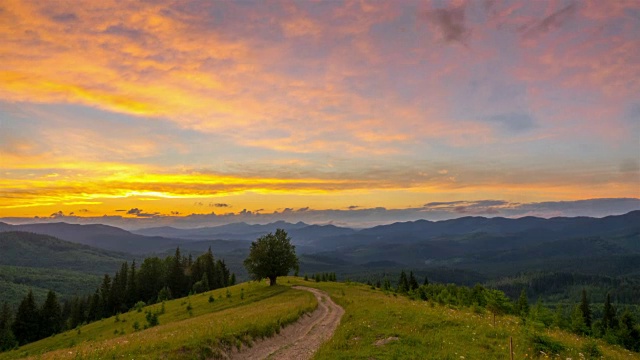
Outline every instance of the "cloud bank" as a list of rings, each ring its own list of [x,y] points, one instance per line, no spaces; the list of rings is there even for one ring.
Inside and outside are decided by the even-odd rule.
[[[0,221],[16,224],[65,221],[69,223],[88,224],[101,223],[129,229],[162,226],[172,226],[182,228],[191,228],[222,225],[231,223],[242,222],[254,224],[263,224],[282,220],[293,223],[301,221],[310,224],[331,224],[342,226],[360,228],[402,221],[413,221],[423,219],[437,221],[469,216],[500,217],[514,218],[532,216],[548,218],[553,217],[573,217],[578,216],[601,217],[621,214],[640,209],[640,199],[624,198],[620,199],[597,199],[573,201],[529,203],[514,203],[502,200],[459,201],[447,202],[432,202],[420,207],[400,209],[388,209],[383,207],[361,208],[352,206],[348,208],[319,210],[307,207],[299,208],[286,208],[269,213],[244,209],[235,213],[217,214],[213,212],[180,216],[176,214],[156,214],[148,216],[135,207],[127,212],[135,217],[111,216],[87,217],[67,216],[58,211],[49,217],[23,218],[0,218]]]

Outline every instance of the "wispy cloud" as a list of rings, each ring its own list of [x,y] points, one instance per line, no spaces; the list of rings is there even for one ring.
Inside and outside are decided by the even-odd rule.
[[[634,16],[640,9],[635,1],[513,2],[460,1],[439,3],[381,1],[295,2],[124,2],[111,0],[70,4],[65,2],[7,1],[0,12],[0,60],[0,208],[3,214],[75,212],[81,202],[95,215],[141,206],[147,214],[193,211],[194,203],[211,210],[271,209],[284,196],[296,202],[281,207],[318,209],[319,196],[334,196],[342,210],[355,203],[370,209],[380,196],[389,207],[415,206],[435,199],[504,198],[516,201],[574,200],[580,197],[639,197],[637,95],[640,91],[640,25]],[[162,209],[138,205],[141,198],[158,200]],[[457,211],[471,213],[482,205],[460,204]],[[397,193],[413,194],[399,201]]]
[[[522,33],[525,38],[533,38],[541,35],[560,27],[572,17],[578,10],[578,3],[572,3],[556,11],[542,19],[522,28]]]

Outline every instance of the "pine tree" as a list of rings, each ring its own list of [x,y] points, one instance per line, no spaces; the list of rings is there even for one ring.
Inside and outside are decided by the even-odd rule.
[[[212,252],[211,247],[209,247],[207,253],[203,255],[203,271],[206,273],[209,280],[209,289],[206,290],[212,290],[217,288],[215,282],[215,277],[216,279],[215,272],[216,268],[215,264],[215,260]]]
[[[236,284],[236,277],[235,273],[232,273],[231,275],[230,282],[230,286],[232,286]]]
[[[32,291],[30,290],[23,300],[21,302],[18,308],[14,321],[12,329],[17,341],[21,344],[25,344],[37,340],[40,334],[39,329],[40,318],[38,310],[36,306]]]
[[[224,260],[218,260],[218,268],[221,273],[221,276],[223,280],[222,286],[225,287],[229,286],[230,282],[230,272],[227,266],[226,265]]]
[[[528,316],[529,312],[529,307],[527,295],[526,290],[524,287],[521,292],[520,296],[516,304],[516,313],[521,316],[524,317]]]
[[[96,321],[102,317],[102,313],[100,299],[99,291],[97,289],[94,294],[90,295],[87,302],[88,303],[87,316],[87,320],[91,322],[92,321]]]
[[[149,303],[155,303],[158,292],[166,285],[167,266],[169,261],[163,261],[157,257],[145,258],[137,273],[136,286],[138,295],[136,301],[140,300]]]
[[[128,310],[138,301],[139,295],[137,290],[136,267],[136,263],[134,259],[129,270],[129,274],[126,286],[126,293],[125,297],[126,297],[125,305]]]
[[[383,282],[383,290],[389,291],[390,289],[391,291],[391,284],[389,279],[385,277],[385,278]]]
[[[2,310],[0,312],[0,329],[9,328],[11,325],[12,316],[11,309],[7,301],[3,302]]]
[[[576,305],[573,310],[571,317],[571,331],[577,334],[583,335],[587,333],[588,329],[585,323],[585,318],[582,310],[580,305]]]
[[[429,285],[429,281],[427,276],[426,275],[424,280],[423,285]]]
[[[558,304],[555,310],[553,321],[554,326],[563,329],[567,327],[567,321],[565,317],[564,308],[563,304]]]
[[[113,278],[112,284],[109,291],[109,315],[115,314],[120,311],[120,295],[122,283],[122,277],[120,271],[116,271]]]
[[[101,314],[100,318],[107,317],[112,315],[113,308],[112,304],[113,304],[111,296],[111,278],[108,274],[104,274],[103,281],[100,287]]]
[[[55,292],[50,290],[47,295],[47,297],[40,311],[41,316],[40,331],[40,337],[42,338],[47,337],[60,332],[62,327],[62,311]]]
[[[114,276],[114,282],[112,290],[113,295],[114,309],[114,313],[120,312],[124,312],[128,310],[128,307],[126,306],[127,294],[127,284],[129,276],[128,275],[129,269],[128,262],[124,262],[121,266],[120,271],[116,273],[117,279]]]
[[[589,304],[587,297],[586,291],[583,287],[582,293],[582,297],[581,300],[580,309],[583,315],[585,326],[590,329],[591,328],[592,320],[592,316]]]
[[[177,298],[184,296],[188,292],[187,283],[187,278],[185,274],[183,263],[183,259],[181,255],[179,247],[178,247],[173,258],[171,259],[170,266],[168,273],[167,284],[173,296]]]
[[[4,301],[0,315],[0,352],[12,349],[18,344],[11,328],[12,320],[12,316],[11,309],[8,303]]]
[[[71,316],[69,320],[69,328],[74,328],[84,323],[87,318],[85,313],[86,307],[85,301],[82,298],[75,296],[72,302],[71,311]],[[103,309],[103,305],[101,300],[98,307],[99,311],[98,318],[97,316],[96,320],[100,319],[104,317]]]
[[[418,289],[419,286],[417,281],[412,271],[410,271],[410,273],[408,281],[409,286],[409,290],[414,290]]]
[[[406,293],[409,289],[409,283],[405,272],[402,269],[398,283],[397,290],[398,293]]]
[[[609,292],[607,295],[604,306],[603,313],[603,327],[606,329],[617,328],[616,313],[616,309],[612,306]]]
[[[204,272],[201,279],[202,284],[204,291],[208,291],[210,289],[210,285],[208,276],[206,272]]]
[[[63,330],[68,330],[68,326],[66,325],[66,321],[70,318],[71,314],[71,301],[69,300],[64,300],[62,304],[62,310],[63,326]]]

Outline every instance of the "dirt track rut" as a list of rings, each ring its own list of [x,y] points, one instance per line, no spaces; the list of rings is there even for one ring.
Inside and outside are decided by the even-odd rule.
[[[267,339],[256,341],[251,348],[243,347],[240,352],[234,352],[230,355],[230,359],[280,359],[287,360],[310,359],[320,346],[332,336],[340,322],[344,309],[335,303],[326,292],[312,288],[300,286],[293,286],[297,289],[308,291],[314,294],[318,302],[318,307],[312,314],[304,315],[296,322],[282,329],[279,334]]]

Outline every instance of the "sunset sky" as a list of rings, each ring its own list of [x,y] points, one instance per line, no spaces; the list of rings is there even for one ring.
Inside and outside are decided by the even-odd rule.
[[[238,221],[304,220],[312,222],[365,223],[478,214],[496,216],[604,215],[640,209],[640,64],[640,0],[585,1],[252,1],[1,1],[0,6],[0,218],[81,221],[123,223],[204,225]]]

